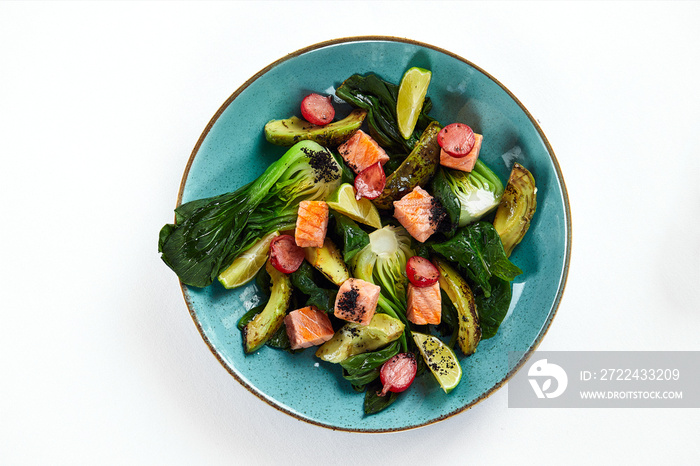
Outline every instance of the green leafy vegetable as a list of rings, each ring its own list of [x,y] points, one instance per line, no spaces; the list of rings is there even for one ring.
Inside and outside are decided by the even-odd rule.
[[[388,360],[399,353],[400,346],[398,340],[380,350],[356,355],[346,359],[340,363],[343,370],[343,377],[351,383],[356,390],[360,391],[364,389],[367,384],[379,377],[379,373],[382,365]]]
[[[357,74],[348,78],[336,90],[336,95],[352,105],[369,111],[366,120],[370,130],[370,135],[386,150],[407,153],[413,149],[423,131],[433,119],[427,115],[432,106],[430,99],[426,98],[413,134],[408,140],[404,139],[399,130],[397,121],[396,110],[398,91],[399,86],[385,81],[373,74],[362,77]]]
[[[458,230],[454,237],[444,242],[430,245],[433,250],[450,261],[458,264],[467,275],[482,291],[487,299],[491,294],[491,288],[490,279],[493,275],[506,281],[510,281],[523,272],[507,259],[499,236],[492,224],[482,221],[467,226]]]
[[[286,327],[283,323],[276,332],[267,340],[266,345],[270,347],[287,351],[293,353],[298,350],[291,350],[291,344],[287,332]]]
[[[337,152],[333,151],[332,154],[335,160],[338,164],[341,170],[341,184],[344,183],[354,184],[355,174],[347,165],[341,156]]]
[[[479,318],[479,322],[482,332],[481,339],[487,339],[495,336],[500,326],[508,311],[512,295],[511,286],[510,282],[501,279],[497,277],[490,278],[491,294],[489,297],[479,294],[475,294],[475,299]]]
[[[504,191],[503,185],[497,176],[481,159],[477,159],[474,169],[470,172],[441,168],[433,183],[434,195],[446,209],[453,225],[464,226],[480,219],[485,215],[497,208]]]
[[[378,395],[382,388],[380,380],[375,380],[369,384],[365,393],[364,408],[364,413],[367,415],[375,414],[389,407],[398,397],[398,393],[390,392],[383,396]]]
[[[453,235],[458,226],[461,213],[461,205],[459,200],[452,190],[445,173],[445,169],[440,167],[432,180],[431,185],[433,195],[441,204],[447,213],[447,220],[449,220],[449,224],[444,234],[449,237]]]
[[[343,238],[343,258],[346,263],[350,261],[359,251],[369,244],[369,235],[353,220],[346,216],[335,211],[331,211],[335,222],[335,229],[337,234]]]
[[[279,159],[270,165],[259,178],[234,192],[184,204],[176,209],[176,223],[165,225],[159,234],[159,251],[164,262],[175,271],[182,282],[188,285],[202,287],[210,285],[224,268],[228,266],[240,252],[245,250],[255,241],[273,231],[294,228],[299,202],[303,200],[323,200],[340,185],[341,168],[328,150],[312,141],[301,141],[292,147]]]
[[[308,296],[305,306],[315,305],[318,309],[329,313],[333,313],[337,290],[326,289],[322,288],[317,285],[318,280],[314,276],[314,268],[308,262],[304,261],[298,269],[290,275],[291,282],[294,288]]]

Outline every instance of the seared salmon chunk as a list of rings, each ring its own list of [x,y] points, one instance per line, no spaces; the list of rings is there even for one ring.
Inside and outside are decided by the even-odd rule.
[[[414,238],[421,243],[425,241],[435,232],[446,213],[444,209],[437,200],[426,191],[418,186],[398,201],[393,201],[394,209],[394,216],[409,233]]]
[[[417,287],[409,283],[407,294],[407,316],[408,320],[417,325],[424,325],[429,324],[436,325],[441,322],[441,296],[439,282],[437,282],[432,285],[425,287]]]
[[[459,158],[449,155],[448,153],[441,149],[440,156],[440,164],[446,167],[462,171],[469,172],[473,170],[477,160],[483,140],[483,135],[474,133],[475,141],[471,151],[466,156]]]
[[[375,313],[381,288],[378,286],[360,279],[354,278],[350,278],[341,285],[336,297],[334,315],[339,318],[347,321],[360,323],[362,325],[368,325]]]
[[[308,306],[291,312],[285,316],[284,321],[287,333],[293,350],[319,345],[329,340],[333,337],[334,333],[329,317],[325,312],[321,311],[314,306]]]
[[[329,217],[329,208],[325,201],[301,201],[298,210],[298,214],[295,231],[295,241],[298,247],[322,247],[325,239]]]
[[[357,130],[350,139],[338,147],[338,151],[345,161],[348,166],[357,174],[361,173],[362,171],[378,162],[382,165],[388,161],[389,157],[383,149],[371,137],[361,130]]]

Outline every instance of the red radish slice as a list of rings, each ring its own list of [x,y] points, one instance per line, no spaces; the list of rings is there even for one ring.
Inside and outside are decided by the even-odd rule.
[[[383,386],[382,392],[378,393],[381,396],[385,396],[389,391],[397,393],[404,391],[411,385],[415,377],[417,370],[417,365],[415,357],[412,353],[399,353],[383,364],[380,370],[380,380]]]
[[[475,136],[473,130],[467,125],[460,123],[454,123],[444,127],[438,134],[437,138],[439,146],[449,155],[456,158],[461,158],[467,156],[472,149],[475,143]]]
[[[407,277],[413,286],[420,287],[424,287],[431,286],[437,282],[440,275],[439,271],[429,260],[419,256],[413,256],[407,261],[406,268]]]
[[[297,270],[305,258],[305,252],[303,248],[296,245],[294,237],[290,235],[281,235],[274,238],[270,245],[270,263],[280,272],[287,274],[291,273]]]
[[[335,111],[330,96],[326,97],[318,94],[310,94],[304,98],[301,104],[301,109],[302,117],[309,122],[315,125],[323,126],[332,122],[335,115]]]
[[[358,174],[355,178],[354,185],[356,192],[356,198],[358,201],[363,197],[370,199],[375,199],[383,192],[386,182],[385,174],[382,166],[380,162],[374,163],[376,164],[371,165]]]

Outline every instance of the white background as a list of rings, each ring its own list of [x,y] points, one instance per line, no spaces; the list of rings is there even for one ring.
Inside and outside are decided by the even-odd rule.
[[[509,410],[506,387],[470,410],[435,425],[399,434],[373,435],[335,432],[301,422],[268,406],[238,384],[207,350],[188,313],[175,276],[160,260],[156,250],[158,228],[170,221],[185,164],[203,128],[225,99],[251,75],[290,52],[327,39],[359,35],[388,35],[410,38],[447,49],[481,66],[508,87],[541,123],[561,165],[569,193],[573,223],[572,264],[561,306],[540,350],[699,350],[700,220],[699,143],[700,3],[415,3],[399,1],[379,3],[330,2],[136,3],[0,3],[0,149],[2,314],[0,324],[0,464],[456,464],[697,464],[700,458],[697,436],[700,414],[697,409]]]

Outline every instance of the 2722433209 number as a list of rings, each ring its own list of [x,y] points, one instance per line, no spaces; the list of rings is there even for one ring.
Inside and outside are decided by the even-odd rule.
[[[605,368],[600,370],[600,375],[599,380],[606,381],[628,381],[647,380],[652,381],[656,380],[663,381],[667,381],[672,380],[677,381],[680,377],[680,373],[679,369],[661,369],[663,368],[651,369],[647,368],[637,369]]]

